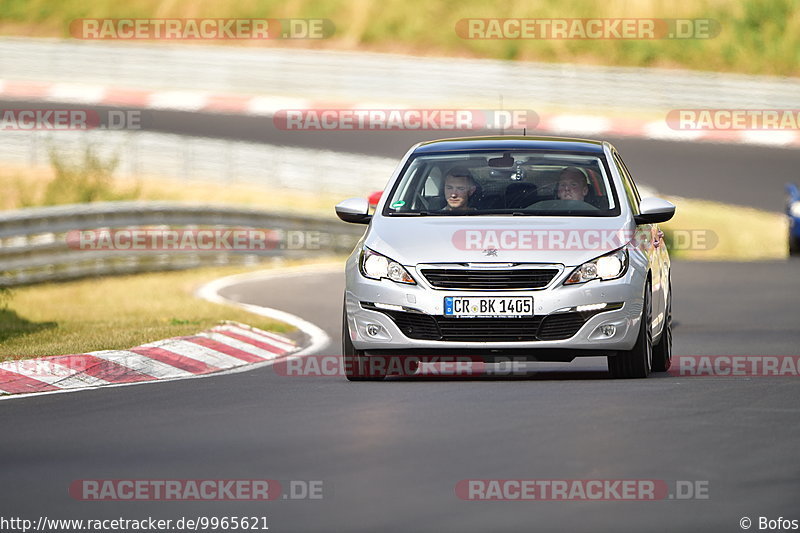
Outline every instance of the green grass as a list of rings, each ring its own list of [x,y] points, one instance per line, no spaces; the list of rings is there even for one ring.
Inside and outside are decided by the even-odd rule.
[[[511,0],[490,4],[481,0],[360,0],[356,1],[336,0],[243,0],[227,3],[210,0],[133,0],[122,3],[109,0],[86,2],[79,0],[0,0],[0,34],[69,37],[69,22],[77,18],[110,18],[157,17],[326,18],[332,21],[336,29],[332,38],[320,40],[245,42],[217,41],[210,44],[232,44],[368,50],[433,55],[479,57],[515,60],[586,63],[604,65],[682,67],[691,69],[794,76],[800,75],[800,4],[794,0],[642,0],[635,2],[628,0]],[[466,18],[591,18],[596,17],[714,19],[719,25],[721,32],[712,39],[650,40],[466,40],[455,34],[456,21]]]
[[[0,360],[64,354],[74,354],[107,349],[125,349],[145,343],[176,336],[190,335],[214,326],[225,320],[237,321],[262,329],[285,333],[295,330],[291,326],[229,306],[211,303],[194,297],[193,291],[204,283],[224,276],[256,269],[239,267],[216,267],[195,270],[97,278],[16,288],[0,295]],[[262,264],[257,269],[268,267]]]
[[[788,224],[786,215],[740,206],[734,206],[711,201],[667,197],[677,206],[676,215],[672,220],[661,225],[666,235],[671,257],[690,260],[713,260],[744,261],[785,259],[788,255],[788,243],[787,238]]]

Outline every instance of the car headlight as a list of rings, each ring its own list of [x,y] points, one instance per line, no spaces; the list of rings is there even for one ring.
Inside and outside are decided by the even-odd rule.
[[[367,278],[379,280],[385,278],[400,283],[416,284],[414,280],[403,266],[392,260],[365,247],[362,251],[360,261],[360,269],[363,276]]]
[[[796,218],[800,218],[800,201],[796,201],[791,203],[789,209],[789,213],[791,216]]]
[[[621,277],[627,269],[628,263],[628,254],[627,249],[622,248],[597,258],[583,264],[576,268],[568,277],[563,284],[566,285],[577,284],[586,282],[594,279],[607,280],[615,279]]]

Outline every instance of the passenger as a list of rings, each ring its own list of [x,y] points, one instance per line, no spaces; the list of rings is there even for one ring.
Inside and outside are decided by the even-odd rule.
[[[557,189],[557,198],[560,200],[570,200],[583,201],[589,191],[588,178],[585,172],[581,169],[577,167],[571,166],[563,169],[560,174]]]
[[[447,204],[442,211],[456,211],[460,212],[469,211],[474,211],[476,208],[468,206],[470,199],[477,189],[477,185],[469,170],[463,167],[455,167],[448,172],[445,178],[444,185],[444,193]]]

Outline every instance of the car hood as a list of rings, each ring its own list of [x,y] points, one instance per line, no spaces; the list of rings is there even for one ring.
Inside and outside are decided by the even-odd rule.
[[[373,219],[365,239],[365,246],[407,266],[423,263],[557,263],[569,266],[576,266],[627,244],[634,237],[635,225],[630,217],[542,217],[478,216],[444,217],[435,216],[419,217],[379,217]]]

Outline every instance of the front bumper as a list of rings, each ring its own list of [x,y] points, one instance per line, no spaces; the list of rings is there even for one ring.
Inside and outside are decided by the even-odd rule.
[[[374,352],[402,350],[412,356],[415,352],[428,353],[432,350],[473,352],[484,351],[528,351],[533,357],[538,352],[572,352],[576,355],[597,355],[632,349],[639,331],[645,274],[631,264],[622,278],[606,281],[596,280],[573,286],[561,285],[572,269],[565,267],[545,289],[491,291],[447,290],[432,288],[416,268],[407,267],[417,281],[416,285],[399,284],[385,279],[380,281],[364,278],[360,273],[356,262],[349,261],[346,271],[347,284],[345,302],[351,339],[356,349]],[[477,340],[481,335],[472,335],[469,340],[463,340],[464,336],[442,335],[443,328],[436,329],[443,321],[444,296],[532,296],[534,300],[534,317],[522,328],[514,326],[513,330],[517,333],[530,326],[530,334],[517,336],[520,340]],[[537,335],[543,323],[567,309],[602,303],[620,303],[620,308],[587,313],[585,321],[567,338],[552,340],[554,335]],[[397,319],[406,316],[429,324],[425,333],[409,330],[407,321]],[[515,319],[503,319],[487,325],[484,318],[483,328],[502,328],[510,326]],[[464,321],[464,326],[457,324],[459,331],[469,329],[469,318],[450,319],[449,322]],[[613,335],[603,334],[599,328],[608,325],[615,326]],[[393,309],[376,309],[375,304],[389,304]],[[502,332],[494,332],[488,337],[503,338]],[[456,337],[462,340],[447,340]]]

